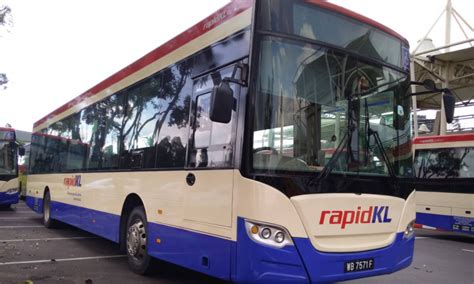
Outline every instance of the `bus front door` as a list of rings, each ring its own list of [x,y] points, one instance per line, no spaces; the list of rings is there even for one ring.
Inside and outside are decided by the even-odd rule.
[[[204,226],[209,225],[208,228],[217,228],[217,230],[209,233],[219,234],[219,226],[231,228],[232,224],[232,201],[234,169],[234,158],[237,123],[237,112],[239,96],[241,87],[236,84],[231,84],[235,101],[232,117],[230,123],[220,123],[211,121],[209,116],[212,90],[214,86],[219,85],[223,78],[231,76],[234,66],[229,66],[200,77],[194,80],[190,119],[191,123],[190,138],[186,178],[187,188],[184,199],[184,220],[189,222],[200,223]]]

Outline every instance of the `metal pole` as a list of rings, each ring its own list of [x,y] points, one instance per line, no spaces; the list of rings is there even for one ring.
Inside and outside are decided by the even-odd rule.
[[[418,135],[418,128],[417,109],[417,103],[416,96],[412,96],[412,97],[413,117],[414,137],[417,137]],[[413,56],[410,61],[410,65],[411,73],[410,71],[411,81],[416,81],[415,70],[415,59]],[[416,93],[416,87],[415,85],[411,85],[411,91],[412,93]]]
[[[447,130],[447,126],[444,103],[442,98],[443,94],[441,92],[440,97],[441,104],[440,123],[440,135],[446,135]],[[451,77],[451,66],[449,61],[445,63],[445,65],[443,75],[445,77],[445,81],[443,83],[443,87],[445,88],[449,88],[449,81]]]
[[[451,44],[451,25],[452,9],[452,5],[451,0],[449,0],[447,1],[446,12],[446,17],[445,36],[445,45],[447,45]],[[447,49],[446,47],[446,52],[449,52],[450,50],[449,46]]]

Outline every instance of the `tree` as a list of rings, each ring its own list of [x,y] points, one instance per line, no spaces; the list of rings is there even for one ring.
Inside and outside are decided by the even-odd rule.
[[[5,73],[0,73],[0,89],[5,89],[7,88],[6,84],[8,83],[8,79]]]
[[[7,6],[3,5],[1,6],[0,7],[0,27],[5,29],[8,33],[9,32],[8,28],[12,26],[11,8]],[[6,89],[8,81],[9,81],[6,74],[0,72],[0,89]],[[0,32],[0,36],[1,38],[1,34]]]

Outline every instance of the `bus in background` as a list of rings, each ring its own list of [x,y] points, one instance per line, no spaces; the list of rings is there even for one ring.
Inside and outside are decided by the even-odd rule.
[[[416,184],[417,196],[416,200],[417,206],[416,223],[422,227],[435,228],[441,230],[474,234],[474,192],[473,188],[474,180],[474,133],[439,136],[418,137],[414,139],[414,166],[417,180]]]
[[[0,207],[10,207],[10,205],[18,203],[19,197],[18,165],[18,147],[16,141],[15,130],[11,128],[4,128],[0,127]]]
[[[18,168],[19,189],[20,191],[20,199],[24,200],[26,197],[27,179],[29,164],[29,160],[30,150],[31,144],[29,143],[23,146],[25,153],[25,155],[19,157]]]
[[[64,222],[119,243],[126,252],[130,268],[141,275],[149,272],[154,257],[219,278],[239,282],[331,282],[391,273],[411,265],[414,246],[415,193],[411,182],[413,161],[411,152],[409,50],[407,41],[395,32],[365,17],[324,1],[238,0],[230,3],[199,23],[36,122],[32,139],[26,204],[42,215],[45,227],[53,227],[56,221]],[[324,149],[335,148],[327,161]]]

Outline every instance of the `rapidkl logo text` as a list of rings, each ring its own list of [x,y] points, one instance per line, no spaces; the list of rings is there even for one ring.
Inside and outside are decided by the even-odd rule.
[[[321,212],[319,224],[325,224],[327,220],[329,224],[337,224],[341,226],[341,229],[345,229],[346,225],[353,224],[383,223],[390,223],[392,219],[389,216],[389,206],[371,206],[366,210],[362,210],[360,206],[355,210],[326,210]]]
[[[63,183],[68,187],[81,187],[81,175],[77,175],[69,178],[64,178],[64,179]]]

